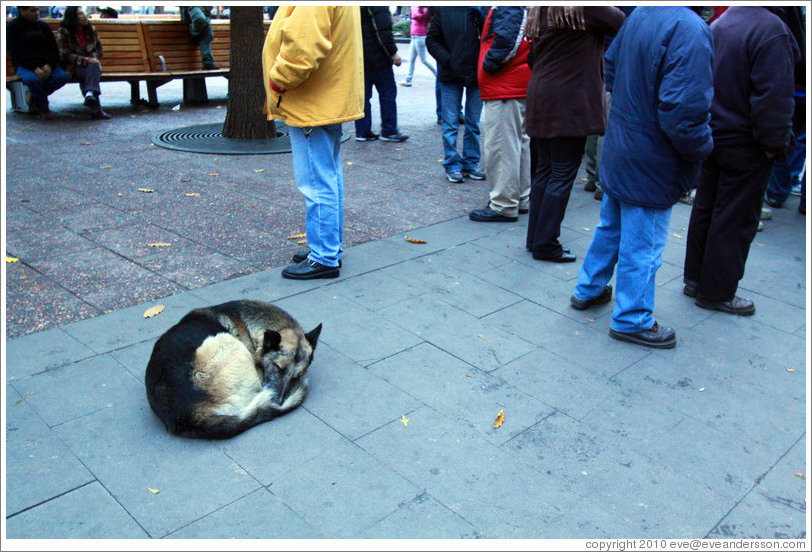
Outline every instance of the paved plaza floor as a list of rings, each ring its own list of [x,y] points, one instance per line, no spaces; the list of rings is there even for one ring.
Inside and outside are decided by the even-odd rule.
[[[400,128],[412,137],[404,143],[356,143],[352,138],[342,146],[346,185],[345,253],[340,279],[291,282],[280,277],[304,225],[304,205],[294,183],[290,155],[228,156],[178,152],[153,146],[152,137],[164,130],[225,119],[227,80],[209,79],[209,104],[184,106],[179,82],[159,87],[159,110],[131,108],[128,85],[104,84],[102,100],[114,119],[101,122],[87,120],[75,84],[51,96],[57,119],[46,122],[6,109],[4,185],[6,254],[19,260],[5,264],[5,545],[21,545],[16,539],[320,539],[435,539],[755,538],[808,540],[808,224],[793,197],[756,236],[739,293],[755,300],[757,313],[743,318],[701,309],[680,292],[690,206],[675,205],[657,288],[655,316],[676,329],[678,344],[674,350],[654,351],[608,338],[613,303],[580,312],[568,306],[579,267],[598,222],[599,203],[576,181],[560,238],[580,260],[562,265],[534,261],[524,247],[527,223],[486,224],[469,221],[466,213],[487,203],[487,182],[449,183],[443,176],[431,74],[419,65],[414,87],[398,89]],[[324,324],[310,373],[311,391],[300,409],[228,440],[214,442],[171,437],[146,404],[144,370],[156,338],[192,308],[237,299],[269,300],[293,314],[306,330]],[[163,304],[162,313],[144,319],[146,309]]]

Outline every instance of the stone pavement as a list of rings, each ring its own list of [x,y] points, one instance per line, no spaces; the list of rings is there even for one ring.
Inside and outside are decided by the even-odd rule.
[[[342,151],[347,170],[349,246],[340,279],[306,282],[283,280],[278,273],[294,247],[285,237],[302,229],[302,213],[287,156],[196,156],[148,146],[149,135],[219,114],[216,105],[172,111],[172,84],[158,90],[167,107],[128,118],[128,105],[112,105],[117,119],[95,127],[79,118],[49,126],[7,112],[7,248],[22,261],[7,265],[5,538],[269,538],[322,539],[441,538],[808,538],[807,347],[806,221],[792,203],[775,213],[753,245],[741,293],[756,300],[756,316],[743,319],[700,309],[681,293],[681,271],[690,206],[675,205],[663,266],[658,273],[656,316],[676,329],[679,343],[674,350],[655,351],[611,340],[607,335],[613,303],[580,313],[568,305],[580,262],[561,266],[532,260],[524,248],[526,216],[516,224],[473,224],[464,214],[485,203],[487,183],[449,185],[439,169],[439,131],[433,120],[430,78],[422,73],[414,88],[398,90],[403,130],[413,137],[403,144],[347,142]],[[310,375],[311,391],[301,409],[228,440],[212,442],[170,437],[148,407],[143,386],[144,369],[155,339],[191,308],[240,298],[271,301],[292,313],[306,329],[325,324]],[[598,219],[598,203],[576,183],[562,231],[562,241],[582,259]],[[20,155],[48,170],[24,174]],[[142,318],[146,309],[161,303],[167,309],[153,318]],[[144,246],[152,240],[173,242],[156,253]],[[186,191],[199,191],[205,199],[188,207]],[[20,293],[26,279],[42,284]],[[500,409],[505,423],[493,427]]]

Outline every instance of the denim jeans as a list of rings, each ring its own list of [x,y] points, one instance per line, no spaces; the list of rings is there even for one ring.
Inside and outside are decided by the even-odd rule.
[[[101,65],[96,63],[88,63],[88,66],[77,66],[74,71],[73,80],[78,82],[80,86],[80,90],[83,96],[88,92],[92,92],[97,97],[101,94],[100,87]]]
[[[296,183],[306,202],[306,224],[307,242],[310,249],[309,259],[327,266],[336,267],[343,251],[343,173],[340,155],[342,124],[332,124],[323,126],[306,128],[288,127],[289,130]]]
[[[616,304],[612,314],[611,327],[617,332],[634,333],[650,329],[655,321],[653,317],[656,273],[662,263],[662,253],[666,244],[671,212],[671,208],[663,209],[646,208],[625,204],[614,199],[607,194],[602,200],[599,224],[580,270],[574,296],[581,300],[591,299],[598,296],[609,282],[617,265],[617,271],[615,296]]]
[[[68,82],[69,78],[67,74],[62,68],[57,66],[53,68],[50,76],[46,81],[42,81],[35,72],[22,67],[17,67],[16,72],[23,82],[28,88],[31,94],[34,108],[41,112],[49,111],[47,96],[63,86]]]
[[[436,69],[433,64],[429,61],[427,51],[425,35],[412,35],[411,39],[410,50],[409,70],[406,82],[411,83],[413,78],[415,67],[418,57],[422,62],[436,77],[437,73]]]
[[[443,165],[446,172],[477,169],[480,158],[480,133],[479,124],[482,107],[479,88],[441,82],[442,108],[442,134],[444,154],[444,160]],[[457,151],[457,139],[459,124],[459,115],[462,104],[463,90],[465,94],[463,151],[461,156]]]
[[[364,117],[355,121],[356,136],[368,136],[372,133],[371,101],[373,85],[378,92],[381,117],[381,135],[386,136],[391,136],[398,133],[396,100],[397,90],[392,65],[377,71],[364,71],[365,88]]]
[[[782,203],[787,200],[793,187],[800,183],[805,164],[806,154],[806,137],[805,133],[801,133],[797,138],[797,145],[795,150],[789,155],[785,157],[776,158],[769,180],[766,196],[772,201],[778,203]]]

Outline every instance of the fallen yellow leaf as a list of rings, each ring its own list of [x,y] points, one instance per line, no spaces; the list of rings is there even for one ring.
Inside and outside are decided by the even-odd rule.
[[[500,409],[496,418],[494,422],[494,428],[498,428],[503,424],[505,416],[503,409]]]
[[[137,192],[138,191],[144,193],[153,193],[154,191],[153,189],[145,188],[138,188]]]
[[[304,239],[298,240],[296,243],[299,245],[307,245],[307,240],[306,238]]]
[[[427,242],[423,240],[407,237],[406,236],[406,241],[416,244],[426,244]]]
[[[592,323],[594,323],[596,320],[592,318],[586,317],[586,320]]]
[[[15,257],[12,257],[7,255],[6,258],[6,263],[14,263],[19,262],[19,259]]]
[[[300,233],[302,234],[297,234],[289,236],[286,239],[290,240],[297,239],[305,238],[306,237],[306,233]]]
[[[484,340],[485,339],[483,335],[481,334],[477,334],[477,338],[478,336],[479,338]]]
[[[104,165],[106,166],[100,166],[100,169],[108,169],[113,168],[113,167],[109,165]]]
[[[466,377],[473,378],[474,376],[470,374],[466,374]]]
[[[406,149],[402,147],[401,147],[399,148],[395,148],[395,151],[402,151]]]
[[[167,247],[171,246],[171,243],[161,242],[156,242],[152,243],[148,243],[147,246],[150,247]]]
[[[159,314],[164,311],[165,307],[164,305],[157,305],[150,308],[145,311],[142,318],[149,318]]]
[[[408,425],[408,423],[409,419],[404,416],[406,415],[402,415],[401,419],[399,420],[406,428]]]
[[[789,369],[786,369],[787,372],[795,372],[795,369],[787,368]]]
[[[797,475],[795,476],[802,478],[804,477],[804,473],[799,472],[794,474]]]
[[[682,236],[678,234],[674,233],[672,235],[677,238],[682,239]]]
[[[254,169],[253,172],[257,173],[261,173],[265,171],[265,169]]]
[[[146,488],[153,494],[159,494],[160,491],[158,489],[154,489],[149,487]]]
[[[220,173],[207,173],[208,176],[220,176]]]
[[[590,228],[586,227],[582,228],[586,231],[590,231]]]
[[[191,182],[189,181],[191,180],[182,178],[177,181],[181,182]]]
[[[80,142],[79,145],[88,146],[92,145],[92,143],[90,142]]]
[[[355,163],[351,161],[348,162],[346,164],[349,166],[353,165]]]
[[[185,193],[184,195],[187,197],[200,197],[201,194],[199,193]]]
[[[27,393],[21,398],[14,403],[13,402],[13,406],[16,406],[22,402],[34,393],[33,391]]]

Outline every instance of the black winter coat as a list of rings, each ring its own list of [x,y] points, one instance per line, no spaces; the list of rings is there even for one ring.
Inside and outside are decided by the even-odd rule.
[[[54,70],[59,64],[60,57],[58,48],[54,34],[49,25],[43,21],[30,22],[20,17],[18,17],[7,23],[7,33],[6,37],[8,50],[14,67],[23,67],[32,71],[47,64]]]
[[[438,63],[438,78],[440,82],[457,84],[467,86],[476,86],[480,40],[484,22],[483,15],[478,8],[462,6],[435,8],[430,24],[426,41],[428,51]]]
[[[392,17],[388,7],[360,6],[364,57],[364,71],[378,71],[392,65],[392,57],[397,51],[392,28]]]

